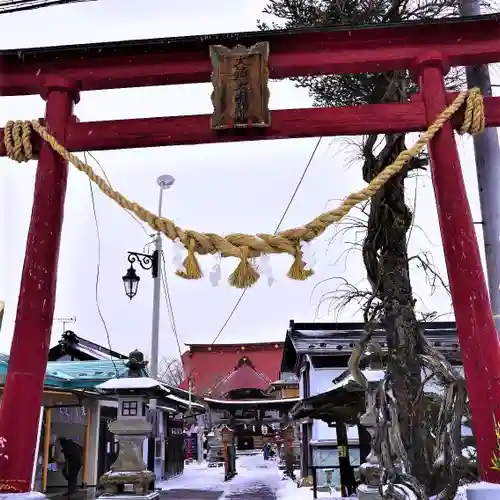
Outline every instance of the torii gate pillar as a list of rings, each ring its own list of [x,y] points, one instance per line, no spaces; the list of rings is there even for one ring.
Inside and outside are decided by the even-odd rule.
[[[0,412],[0,436],[6,440],[4,452],[8,459],[0,459],[0,492],[30,492],[36,440],[41,406],[43,402],[43,391],[55,304],[57,271],[68,173],[68,165],[46,142],[41,149],[36,174],[32,212],[29,229],[13,338],[10,352],[9,365]],[[46,100],[45,124],[57,140],[64,144],[66,127],[72,115],[73,105],[80,100],[76,83],[66,78],[52,76],[46,83],[42,97]],[[24,405],[19,405],[21,397]]]
[[[432,172],[432,176],[442,240],[465,375],[482,481],[500,483],[500,472],[491,468],[492,450],[496,450],[495,420],[500,421],[500,343],[494,322],[477,240],[457,149],[452,124],[448,121],[429,144]],[[444,76],[450,67],[441,53],[429,52],[416,61],[423,101],[428,123],[432,123],[446,106],[446,95]]]

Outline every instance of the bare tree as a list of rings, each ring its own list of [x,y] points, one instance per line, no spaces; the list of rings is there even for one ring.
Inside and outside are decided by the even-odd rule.
[[[430,256],[423,254],[413,257],[408,255],[408,237],[414,215],[405,200],[405,179],[415,170],[424,169],[428,161],[426,155],[409,160],[404,170],[389,181],[365,207],[366,227],[361,252],[370,288],[361,291],[346,282],[343,289],[332,292],[330,299],[360,302],[364,311],[365,332],[350,363],[351,370],[359,375],[359,360],[369,342],[375,326],[385,328],[388,348],[387,375],[377,394],[377,406],[379,418],[378,433],[374,446],[385,472],[384,477],[388,485],[403,484],[412,489],[419,499],[439,492],[439,498],[452,498],[466,468],[462,458],[460,434],[462,420],[466,413],[464,381],[444,358],[430,346],[421,329],[415,308],[415,299],[410,280],[410,265],[415,263],[428,273],[432,271]],[[358,25],[390,23],[459,15],[459,0],[285,0],[270,0],[264,12],[280,20],[275,24],[258,23],[261,29],[293,28],[332,25]],[[346,106],[393,102],[405,102],[419,89],[408,70],[350,75],[312,76],[294,79],[298,86],[308,88],[317,106]],[[406,149],[405,133],[366,136],[360,145],[362,155],[362,177],[367,184]],[[445,396],[431,401],[424,397],[423,388],[430,378],[437,379],[445,389]],[[464,80],[457,70],[448,76],[448,87],[458,89]],[[437,420],[428,418],[437,407]],[[440,280],[434,272],[434,285]]]
[[[171,358],[163,357],[159,363],[158,376],[159,379],[168,384],[176,387],[180,385],[184,380],[184,372],[182,363],[179,359],[175,358]]]

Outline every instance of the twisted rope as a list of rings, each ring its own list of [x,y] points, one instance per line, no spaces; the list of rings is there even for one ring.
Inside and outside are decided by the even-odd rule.
[[[189,252],[184,264],[184,270],[178,274],[187,279],[197,279],[203,276],[194,254],[202,255],[219,253],[224,257],[236,257],[242,261],[230,277],[230,284],[239,288],[246,288],[257,281],[258,273],[247,260],[266,254],[277,254],[286,253],[294,256],[294,262],[288,274],[291,279],[303,280],[312,274],[311,270],[306,270],[302,259],[301,242],[310,242],[322,234],[328,227],[342,219],[355,206],[370,199],[386,182],[401,171],[408,160],[418,155],[448,120],[466,103],[464,118],[460,133],[469,133],[474,135],[483,132],[485,124],[483,99],[479,89],[474,88],[467,91],[460,92],[451,105],[446,108],[420,137],[414,146],[400,153],[395,162],[389,165],[362,190],[352,193],[337,207],[320,215],[303,226],[282,231],[274,235],[263,233],[255,235],[236,233],[223,236],[213,233],[203,233],[187,229],[183,229],[167,218],[159,217],[114,189],[88,165],[61,145],[37,120],[29,121],[10,121],[5,125],[4,140],[7,156],[18,162],[25,162],[33,158],[31,135],[32,129],[62,157],[81,171],[108,197],[149,225],[153,230],[161,232],[172,241],[179,239]]]

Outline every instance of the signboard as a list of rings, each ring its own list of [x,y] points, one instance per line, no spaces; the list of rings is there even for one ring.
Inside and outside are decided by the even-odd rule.
[[[268,67],[269,42],[260,42],[249,48],[239,45],[230,49],[220,45],[210,46],[210,56],[212,64],[212,76],[213,92],[211,97],[214,109],[211,121],[212,130],[220,130],[234,128],[269,127],[270,123],[268,79],[269,75]]]

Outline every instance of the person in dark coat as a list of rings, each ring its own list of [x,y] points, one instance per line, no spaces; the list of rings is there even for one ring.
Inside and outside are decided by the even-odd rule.
[[[79,444],[70,439],[62,437],[58,439],[65,459],[65,465],[62,471],[64,477],[68,483],[68,496],[72,495],[76,492],[77,486],[78,475],[83,463],[83,449]]]

